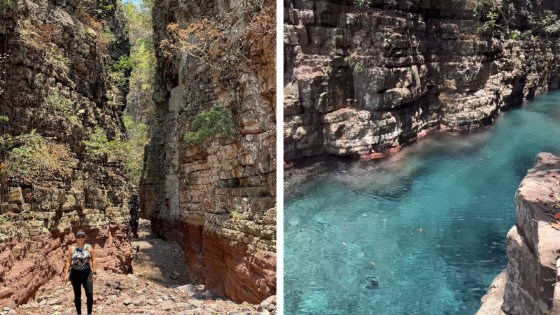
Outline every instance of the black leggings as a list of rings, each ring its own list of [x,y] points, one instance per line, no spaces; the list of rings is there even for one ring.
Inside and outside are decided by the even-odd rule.
[[[74,300],[77,313],[81,315],[81,286],[83,285],[86,293],[87,301],[87,306],[88,314],[92,314],[93,298],[93,281],[91,272],[91,268],[82,270],[71,269],[70,279],[73,287],[74,295]]]

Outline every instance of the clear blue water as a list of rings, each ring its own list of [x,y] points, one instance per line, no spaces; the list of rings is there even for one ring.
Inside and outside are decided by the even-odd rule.
[[[332,158],[326,161],[328,171],[311,181],[296,187],[286,187],[285,207],[284,260],[285,314],[474,314],[480,306],[480,300],[493,280],[507,265],[505,246],[506,234],[515,222],[514,194],[525,174],[531,168],[538,153],[545,151],[560,154],[560,93],[552,92],[501,116],[496,124],[477,133],[460,136],[437,134],[419,141],[393,156],[381,161],[363,162]]]

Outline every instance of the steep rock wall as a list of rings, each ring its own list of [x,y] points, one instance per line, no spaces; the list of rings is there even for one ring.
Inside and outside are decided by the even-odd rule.
[[[275,141],[275,89],[274,64],[267,64],[264,68],[242,67],[235,71],[219,71],[212,65],[192,55],[179,52],[170,61],[159,44],[169,37],[167,26],[175,22],[180,30],[195,26],[204,17],[221,16],[233,25],[233,30],[239,30],[247,23],[237,11],[246,2],[219,2],[207,3],[200,1],[187,2],[166,0],[156,2],[153,13],[154,33],[158,63],[155,98],[157,121],[152,141],[146,152],[146,167],[141,186],[141,216],[151,220],[154,233],[163,238],[177,241],[185,250],[187,268],[192,282],[204,284],[216,294],[226,296],[237,302],[259,302],[276,292],[276,274]],[[185,142],[184,137],[194,116],[211,108],[217,102],[231,109],[237,133],[231,140],[214,136],[200,144]],[[226,37],[226,41],[237,40]]]
[[[560,75],[558,33],[545,31],[543,22],[548,11],[560,13],[560,3],[552,0],[492,1],[455,1],[377,0],[367,1],[335,0],[331,1],[285,0],[284,43],[285,62],[284,103],[285,119],[284,126],[285,160],[328,154],[374,158],[381,156],[436,129],[463,131],[492,123],[500,111],[557,86]],[[496,27],[489,27],[486,17],[476,18],[473,13],[476,3],[497,3],[498,9],[487,11],[497,13]],[[360,7],[356,3],[370,3]]]
[[[87,242],[94,246],[99,268],[119,272],[128,272],[132,261],[130,218],[129,200],[132,192],[122,173],[122,165],[115,161],[88,158],[85,153],[85,141],[96,128],[101,128],[109,138],[121,137],[121,124],[117,113],[124,105],[126,89],[118,89],[112,80],[108,69],[111,61],[128,54],[129,48],[123,20],[114,1],[105,1],[102,7],[93,7],[95,2],[46,0],[9,0],[0,2],[0,56],[5,57],[0,64],[0,114],[10,119],[0,123],[2,157],[7,158],[15,152],[5,147],[7,134],[14,138],[34,131],[43,137],[31,152],[25,153],[33,162],[6,160],[0,160],[0,306],[13,306],[24,303],[38,295],[42,285],[52,278],[61,278],[69,245],[75,242],[73,233],[82,227],[87,233]],[[9,174],[3,171],[10,168],[10,163],[21,163],[34,170],[28,173],[15,171]],[[34,169],[33,163],[38,161],[41,166],[49,166],[47,171]],[[23,149],[25,141],[17,140],[15,146]]]
[[[507,235],[507,253],[510,260],[505,271],[499,275],[493,283],[487,295],[482,300],[483,304],[477,315],[504,314],[518,315],[525,314],[560,314],[560,275],[559,271],[560,263],[560,231],[551,225],[554,215],[559,213],[556,198],[560,198],[560,158],[549,153],[540,153],[537,157],[535,165],[528,173],[516,193],[516,225],[511,228]]]

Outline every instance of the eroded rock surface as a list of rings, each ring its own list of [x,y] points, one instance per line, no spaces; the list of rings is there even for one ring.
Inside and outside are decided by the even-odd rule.
[[[549,153],[540,153],[537,157],[535,165],[522,182],[516,194],[516,204],[517,214],[516,225],[507,233],[507,251],[509,262],[505,272],[508,281],[498,281],[503,278],[504,272],[495,280],[489,292],[483,299],[482,309],[476,314],[560,314],[560,292],[558,271],[560,264],[560,231],[551,224],[557,222],[553,218],[559,212],[556,198],[560,198],[560,158]]]
[[[185,250],[186,266],[191,282],[202,283],[216,295],[228,297],[235,301],[256,303],[274,294],[276,289],[276,272],[275,143],[275,81],[273,64],[263,71],[256,70],[248,64],[234,71],[217,71],[216,67],[188,54],[180,54],[171,60],[167,58],[157,43],[158,73],[155,101],[157,122],[151,146],[147,150],[147,163],[141,189],[141,216],[151,220],[155,236],[177,241]],[[154,10],[154,39],[158,44],[169,37],[167,26],[172,23],[183,30],[196,23],[204,16],[221,16],[231,22],[233,29],[240,30],[248,21],[241,18],[238,11],[245,7],[223,2],[202,3],[164,0],[156,2]],[[218,103],[231,110],[237,133],[231,140],[216,135],[199,144],[185,142],[184,137],[194,116]],[[239,39],[225,38],[231,42]]]
[[[552,0],[493,1],[499,6],[499,27],[488,28],[484,21],[473,16],[474,5],[483,1],[379,0],[358,2],[370,4],[362,6],[351,0],[322,1],[306,0],[284,1],[284,49],[285,57],[284,107],[285,119],[284,126],[285,160],[327,154],[373,158],[380,157],[386,152],[416,139],[435,129],[462,131],[490,124],[501,111],[548,90],[557,88],[560,77],[558,33],[547,33],[542,25],[547,11],[560,13],[560,3]]]
[[[261,315],[276,314],[276,295],[258,304],[251,304],[247,303],[237,304],[230,300],[213,297],[211,293],[200,286],[189,284],[171,287],[166,287],[137,276],[102,272],[94,282],[94,303],[93,310],[94,314],[155,314],[160,315],[183,314],[187,315],[198,314],[226,314]],[[51,281],[45,287],[45,291],[37,297],[36,301],[13,308],[0,309],[0,315],[50,315],[54,314],[65,315],[75,315],[74,298],[72,288],[69,282],[64,284],[59,281]],[[86,308],[86,301],[85,294],[82,294],[82,308]]]
[[[122,17],[117,9],[116,1],[108,1],[100,11],[81,1],[16,0],[0,2],[0,56],[8,55],[0,64],[0,70],[7,72],[0,81],[0,114],[10,119],[0,123],[0,135],[10,135],[14,137],[34,131],[49,142],[44,148],[55,148],[47,155],[61,172],[39,172],[37,176],[18,176],[24,172],[10,175],[0,172],[0,306],[14,307],[25,302],[41,293],[41,287],[50,280],[56,281],[61,279],[69,245],[75,242],[73,233],[82,227],[87,233],[87,242],[94,246],[100,270],[128,272],[132,260],[130,218],[129,200],[132,192],[123,174],[122,165],[115,161],[86,159],[84,142],[95,128],[101,128],[110,138],[121,137],[121,124],[117,114],[127,92],[115,86],[108,69],[110,62],[128,54],[129,47]],[[103,27],[95,22],[101,19],[106,21]],[[92,11],[99,15],[94,20]],[[106,42],[109,32],[112,40]]]

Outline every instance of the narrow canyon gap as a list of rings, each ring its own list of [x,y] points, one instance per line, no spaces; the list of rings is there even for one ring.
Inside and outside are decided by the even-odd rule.
[[[83,228],[96,251],[99,269],[121,273],[131,272],[133,253],[131,245],[139,216],[150,219],[155,236],[180,243],[185,251],[186,267],[190,283],[203,284],[215,294],[240,302],[259,302],[276,293],[275,162],[275,92],[274,57],[259,49],[259,41],[275,38],[274,5],[262,7],[245,1],[240,7],[227,4],[213,6],[196,2],[142,1],[141,8],[116,1],[9,0],[1,2],[0,11],[0,240],[0,305],[12,308],[41,296],[44,283],[61,278],[64,258],[77,230]],[[234,57],[218,50],[212,53],[225,64],[203,59],[183,49],[174,50],[162,44],[190,47],[186,42],[173,43],[169,25],[184,29],[200,20],[216,25],[223,17],[216,13],[226,14],[238,33],[218,34],[206,44],[229,42],[239,48]],[[217,119],[214,129],[208,131],[206,124],[196,126],[197,117]],[[205,16],[219,16],[216,21],[201,18]]]

